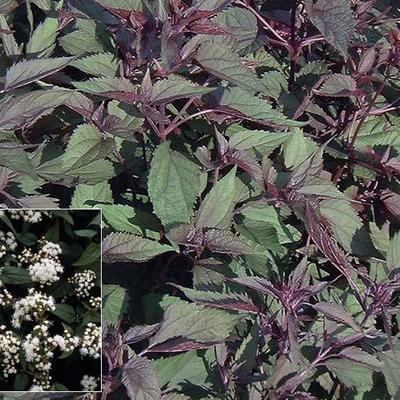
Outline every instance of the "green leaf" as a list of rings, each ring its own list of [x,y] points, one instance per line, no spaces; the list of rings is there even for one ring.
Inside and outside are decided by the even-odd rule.
[[[82,184],[76,186],[71,203],[70,208],[83,208],[93,204],[102,202],[109,203],[113,202],[112,192],[109,183],[105,181],[103,181],[94,185],[90,185]]]
[[[160,219],[164,225],[179,222],[189,222],[193,212],[194,203],[201,187],[200,176],[200,168],[193,162],[189,160],[181,154],[175,151],[170,150],[170,142],[165,142],[160,144],[154,154],[148,179],[148,189],[155,213]]]
[[[98,78],[92,78],[82,82],[75,82],[73,83],[76,88],[84,92],[94,94],[110,93],[115,92],[136,93],[138,88],[127,79],[115,77],[100,77]]]
[[[354,33],[355,23],[350,5],[350,1],[346,0],[318,0],[314,5],[312,0],[306,1],[307,11],[312,22],[318,29],[330,44],[342,53],[346,59],[348,55],[348,47],[351,39]]]
[[[277,148],[293,135],[287,132],[272,132],[262,131],[242,130],[235,133],[230,137],[229,144],[232,148],[239,150],[248,150],[253,149],[255,150],[264,156],[269,154]]]
[[[219,101],[220,105],[234,109],[250,119],[258,120],[267,122],[277,126],[302,126],[304,123],[288,119],[287,117],[278,110],[272,108],[272,107],[267,101],[253,95],[240,88],[229,87],[225,88]]]
[[[126,10],[130,11],[134,10],[138,11],[142,11],[142,5],[140,0],[95,0],[104,7],[108,7],[121,10]]]
[[[106,324],[112,326],[116,326],[122,319],[123,314],[127,308],[127,303],[128,297],[125,289],[117,285],[103,285],[102,290],[102,302],[103,300],[102,309],[102,313],[104,320]]]
[[[101,250],[100,245],[97,243],[89,243],[76,261],[71,265],[76,266],[86,266],[95,263],[100,266]],[[75,233],[77,232],[76,230]]]
[[[303,132],[297,128],[292,134],[286,141],[284,147],[284,158],[286,167],[291,169],[295,168],[305,161],[308,158],[316,151],[317,147],[316,143],[312,140],[308,138],[304,137]]]
[[[87,56],[86,56],[72,62],[70,65],[90,75],[100,76],[107,77],[115,77],[120,69],[120,62],[117,57],[113,54],[109,53],[99,53]]]
[[[167,103],[178,99],[191,97],[196,96],[201,96],[204,94],[211,92],[215,90],[214,88],[203,87],[179,76],[175,75],[169,75],[168,78],[160,80],[154,84],[151,97],[151,103]]]
[[[398,232],[393,235],[390,242],[390,245],[387,256],[387,266],[389,270],[396,269],[400,269],[400,233]]]
[[[356,331],[360,331],[360,327],[358,325],[355,321],[351,314],[348,313],[344,308],[332,303],[323,302],[312,305],[319,312],[325,315],[329,319],[340,322],[349,326]]]
[[[143,262],[151,259],[158,255],[175,250],[170,246],[161,244],[156,241],[125,233],[112,233],[103,239],[103,259],[105,263],[122,262],[127,262],[131,261],[136,262]]]
[[[240,58],[233,50],[226,46],[221,41],[217,44],[212,41],[203,40],[197,50],[196,57],[197,62],[206,70],[210,73],[220,78],[236,85],[247,91],[254,93],[259,92],[262,85],[262,83],[253,70],[243,64]]]
[[[113,168],[111,162],[104,160],[114,149],[114,143],[112,139],[104,139],[99,130],[93,125],[85,124],[79,126],[73,133],[68,143],[63,159],[63,168],[66,173],[76,176],[84,176],[92,173],[91,167],[98,168],[100,171],[106,169],[106,172],[109,172],[111,178],[113,175]]]
[[[7,266],[3,267],[0,273],[0,279],[3,283],[4,284],[23,284],[30,283],[32,282],[28,270],[23,268],[11,266]]]
[[[230,227],[232,222],[233,212],[235,206],[236,196],[236,187],[235,185],[237,168],[236,166],[214,185],[202,202],[196,218],[196,227],[203,227],[224,229]]]
[[[318,92],[319,96],[320,95],[335,97],[348,97],[353,92],[357,89],[357,84],[354,78],[350,76],[341,74],[333,74],[328,77],[324,82],[324,83]]]
[[[42,116],[49,114],[57,107],[65,103],[73,93],[66,90],[52,89],[48,90],[34,91],[14,97],[10,96],[5,98],[0,101],[0,125],[2,129],[10,130],[14,130],[29,126]]]
[[[33,33],[26,47],[26,51],[27,55],[33,55],[37,57],[46,57],[50,56],[53,52],[55,48],[56,44],[56,40],[59,26],[57,18],[51,18],[49,17],[39,24]]]
[[[266,252],[257,250],[254,245],[254,248],[245,242],[239,237],[234,234],[228,230],[210,229],[205,232],[204,238],[204,244],[211,250],[218,253],[224,253],[232,255],[249,254],[263,254]]]
[[[324,362],[325,366],[346,386],[354,388],[358,391],[365,392],[371,389],[373,385],[372,377],[373,369],[369,368],[364,364],[356,362],[351,360],[343,359],[329,359]]]
[[[127,390],[128,395],[131,400],[161,400],[161,390],[157,380],[157,377],[151,363],[148,359],[141,357],[132,357],[123,367],[121,380]]]
[[[7,167],[13,171],[17,172],[21,172],[30,176],[35,179],[39,177],[35,174],[34,168],[31,161],[28,157],[27,153],[21,148],[15,147],[10,147],[8,148],[0,148],[0,165]]]
[[[73,61],[71,57],[60,57],[62,58],[40,59],[25,60],[13,65],[7,72],[5,79],[5,86],[3,91],[9,91],[32,83],[61,70]]]
[[[100,205],[103,212],[103,217],[111,227],[118,231],[132,233],[137,235],[141,235],[145,234],[146,236],[155,237],[160,236],[157,232],[157,221],[154,216],[145,212],[127,205]]]
[[[195,0],[194,3],[194,7],[196,10],[203,11],[217,11],[223,8],[229,4],[233,0]]]
[[[386,384],[388,391],[393,398],[397,399],[400,394],[400,351],[388,351],[384,352],[379,352],[378,356],[380,360],[383,364],[382,368],[382,372],[385,378]]]
[[[3,48],[6,55],[10,57],[14,57],[19,55],[22,53],[21,52],[15,39],[13,34],[11,33],[7,33],[1,32],[0,35],[1,38],[3,43]],[[2,13],[0,11],[0,28],[5,31],[10,31],[10,29],[6,19]],[[0,10],[2,9],[0,4]]]
[[[58,317],[67,323],[73,323],[75,320],[75,308],[68,304],[56,304],[56,307],[54,311],[51,311],[52,314]]]
[[[237,314],[233,314],[220,310],[206,308],[197,304],[181,301],[167,307],[159,330],[150,340],[150,348],[155,348],[156,345],[164,343],[169,340],[181,337],[200,343],[206,344],[209,346],[224,341],[229,335],[240,318]]]
[[[226,28],[232,34],[236,41],[234,48],[240,52],[244,50],[256,40],[258,29],[257,20],[254,14],[248,10],[240,7],[229,7],[211,20],[213,22]]]

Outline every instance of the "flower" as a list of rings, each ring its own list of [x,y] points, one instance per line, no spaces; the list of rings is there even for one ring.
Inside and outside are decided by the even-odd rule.
[[[80,382],[80,383],[84,391],[91,392],[91,391],[95,391],[98,385],[98,383],[99,379],[93,376],[86,375],[85,374]]]
[[[80,352],[82,356],[88,356],[96,359],[100,358],[101,354],[101,345],[100,340],[101,334],[100,327],[92,323],[88,323],[84,331],[83,337],[81,343],[81,347]]]
[[[0,364],[2,367],[3,375],[6,379],[10,374],[16,374],[17,372],[16,365],[20,362],[19,354],[21,343],[19,339],[13,332],[9,330],[5,330],[5,326],[3,324],[0,328]]]
[[[76,272],[72,277],[67,280],[75,286],[75,292],[78,297],[88,297],[90,294],[90,290],[95,286],[96,274],[93,270],[85,270],[81,272]]]

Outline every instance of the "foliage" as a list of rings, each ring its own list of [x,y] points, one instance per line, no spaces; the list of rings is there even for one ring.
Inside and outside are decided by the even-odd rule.
[[[399,300],[400,145],[398,128],[400,43],[398,2],[387,0],[250,0],[57,0],[11,1],[0,4],[1,49],[0,150],[0,194],[6,207],[94,207],[103,209],[104,313],[105,318],[103,399],[203,400],[208,399],[350,399],[397,398],[399,394]]]

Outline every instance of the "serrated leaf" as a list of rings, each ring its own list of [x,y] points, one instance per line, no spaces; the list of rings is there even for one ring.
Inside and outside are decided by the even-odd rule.
[[[391,239],[390,244],[388,251],[387,258],[387,266],[388,270],[396,269],[400,269],[400,232],[396,232]]]
[[[116,326],[122,318],[123,314],[126,310],[127,304],[127,294],[125,289],[117,285],[103,285],[102,290],[103,290],[102,295],[102,313],[104,320],[106,324],[112,326]]]
[[[325,366],[345,385],[356,389],[361,392],[365,392],[371,389],[373,385],[372,376],[373,370],[367,367],[363,364],[353,361],[345,359],[329,359],[324,362]]]
[[[46,57],[52,54],[55,48],[56,44],[56,40],[59,26],[57,18],[52,18],[48,17],[41,23],[37,27],[33,33],[26,47],[26,53],[32,56],[33,55],[36,57]]]
[[[120,66],[120,62],[117,57],[113,54],[109,53],[99,53],[87,56],[86,56],[72,62],[70,65],[90,75],[93,75],[101,77],[115,77],[119,70]],[[92,88],[88,88],[93,90],[93,85]]]
[[[236,41],[234,48],[240,52],[252,44],[256,40],[258,29],[257,20],[254,14],[250,11],[246,9],[237,7],[229,7],[212,19],[212,21],[227,28],[234,37]]]
[[[345,58],[347,58],[348,52],[348,47],[351,39],[354,33],[355,24],[350,5],[350,1],[346,0],[318,0],[314,5],[311,0],[307,2],[307,11],[312,22],[324,36],[329,43],[343,54]]]
[[[229,310],[246,311],[252,313],[257,313],[259,312],[258,308],[251,300],[247,295],[238,293],[222,293],[214,291],[195,290],[190,288],[183,287],[183,286],[174,284],[173,286],[176,287],[184,293],[186,297],[195,302],[206,305],[212,307],[225,309]]]
[[[193,7],[200,11],[216,11],[221,9],[230,4],[232,0],[195,0]]]
[[[304,137],[302,130],[295,130],[292,134],[286,141],[284,147],[284,156],[286,168],[287,167],[291,169],[295,168],[301,164],[307,159],[316,151],[317,147],[316,143],[312,140],[308,138]]]
[[[62,57],[58,58],[25,60],[13,65],[12,67],[8,69],[5,79],[5,85],[3,91],[8,91],[27,85],[59,71],[68,65],[72,62],[72,57]]]
[[[357,88],[357,84],[354,78],[350,76],[341,74],[333,74],[328,77],[324,82],[323,86],[318,90],[318,94],[321,95],[335,97],[347,97],[351,95]]]
[[[393,398],[398,398],[400,391],[400,351],[387,351],[383,352],[380,352],[378,356],[380,360],[383,364],[382,368],[382,372],[385,378],[386,383],[388,391]]]
[[[291,137],[291,133],[281,132],[276,132],[276,133],[264,131],[243,130],[235,133],[230,137],[229,144],[232,148],[239,150],[248,150],[253,149],[260,153],[264,156],[269,154]]]
[[[114,77],[100,77],[98,78],[92,78],[88,80],[81,82],[75,82],[73,83],[76,88],[84,92],[92,94],[98,94],[118,92],[135,94],[137,91],[137,87],[128,80],[129,79]]]
[[[272,108],[272,107],[267,101],[253,95],[240,88],[229,87],[225,88],[219,101],[220,106],[228,107],[238,111],[245,116],[251,119],[263,121],[278,126],[302,126],[304,123],[288,119],[287,117],[278,110]]]
[[[231,232],[227,230],[214,229],[210,229],[205,232],[204,237],[204,244],[211,250],[218,253],[222,253],[234,255],[247,254],[263,254],[263,251],[260,251],[254,248],[245,242],[239,237]]]
[[[344,308],[332,303],[322,302],[312,305],[316,310],[323,314],[328,318],[342,323],[348,325],[356,331],[360,331],[360,327],[358,325],[355,321],[351,314],[348,313]]]
[[[206,70],[210,73],[222,79],[232,83],[251,93],[259,92],[262,85],[261,81],[251,69],[243,64],[240,58],[233,50],[221,43],[217,45],[211,41],[203,41],[198,48],[195,56],[198,63]]]
[[[67,102],[72,93],[70,91],[55,89],[43,90],[30,92],[25,94],[13,97],[7,97],[0,101],[0,125],[2,129],[16,130],[28,126],[44,115],[51,113],[55,108]]]
[[[240,318],[237,314],[231,314],[225,311],[206,308],[197,304],[180,301],[181,302],[169,305],[164,314],[160,329],[156,335],[151,338],[149,347],[154,349],[156,345],[161,344],[171,339],[182,337],[200,343],[210,345],[224,341],[228,336]]]
[[[70,208],[84,208],[99,202],[103,202],[110,203],[113,201],[111,189],[109,183],[105,180],[94,185],[90,185],[82,184],[76,186],[71,202]]]
[[[151,167],[148,180],[148,191],[156,214],[160,219],[164,225],[179,222],[189,222],[193,212],[194,202],[200,190],[200,169],[196,164],[177,152],[170,149],[170,142],[165,142],[160,144],[155,152],[151,163]]]
[[[8,33],[0,32],[0,36],[2,40],[3,44],[4,51],[7,56],[12,57],[18,56],[21,52],[15,39],[13,35],[13,34]],[[1,29],[6,31],[10,31],[10,29],[6,19],[3,14],[3,13],[0,12],[0,27]]]
[[[122,262],[143,262],[151,259],[161,254],[175,250],[170,246],[161,244],[156,241],[140,237],[126,233],[112,233],[104,238],[103,243],[103,259],[105,263]]]
[[[89,124],[85,124],[79,126],[73,133],[69,141],[63,157],[63,169],[69,174],[78,176],[85,173],[85,168],[98,164],[106,165],[105,164],[103,159],[113,151],[114,147],[112,139],[104,139],[98,129],[93,125]],[[112,166],[110,162],[107,161],[106,163]]]
[[[22,148],[16,147],[10,147],[8,148],[0,148],[0,165],[7,167],[13,171],[17,172],[21,172],[30,176],[35,179],[39,177],[35,174],[34,168],[26,152]]]
[[[158,383],[157,378],[150,360],[142,357],[132,357],[123,367],[121,380],[127,391],[128,395],[131,400],[161,400],[161,390]]]
[[[236,166],[214,185],[202,202],[196,217],[196,227],[203,227],[223,229],[228,228],[232,222],[233,211],[235,206],[236,196],[236,192],[235,187],[237,167]]]
[[[211,92],[215,90],[214,88],[203,87],[179,76],[175,75],[169,75],[168,78],[160,80],[154,84],[152,91],[151,99],[150,99],[152,103],[167,103],[178,99],[190,97],[195,96],[201,96],[204,94]]]

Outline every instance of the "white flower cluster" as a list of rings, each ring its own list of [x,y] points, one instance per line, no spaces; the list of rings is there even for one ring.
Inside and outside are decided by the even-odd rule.
[[[101,307],[101,297],[90,297],[89,300],[89,306],[94,309],[100,309]]]
[[[54,351],[55,345],[53,339],[49,335],[49,331],[50,321],[44,321],[44,322],[34,327],[31,333],[27,335],[25,341],[21,344],[25,353],[26,361],[32,364],[34,368],[33,386],[34,385],[40,386],[43,390],[47,390],[50,388],[51,380],[50,372],[52,367],[52,359],[54,356]]]
[[[73,351],[79,345],[80,341],[79,337],[73,336],[66,330],[64,330],[64,336],[58,335],[53,336],[53,341],[56,346],[58,346],[61,351]]]
[[[2,287],[2,284],[0,280],[0,306],[4,306],[3,307],[10,305],[12,301],[13,297],[8,290],[4,287]]]
[[[92,323],[88,323],[84,331],[83,337],[81,343],[80,353],[84,356],[88,356],[96,359],[100,358],[101,354],[101,331],[100,327]]]
[[[0,240],[1,244],[0,251],[0,257],[4,256],[7,250],[9,250],[13,251],[17,248],[17,244],[15,236],[12,232],[6,232],[0,231]]]
[[[76,272],[72,277],[67,280],[74,285],[75,292],[78,297],[88,297],[90,294],[90,290],[95,286],[96,274],[93,270],[85,270],[81,272]]]
[[[17,372],[16,365],[20,362],[19,353],[21,343],[17,336],[11,331],[6,329],[6,328],[3,324],[0,328],[0,363],[3,372],[3,376],[6,378],[11,374],[16,374]]]
[[[84,375],[80,383],[82,387],[83,391],[90,392],[95,391],[98,385],[99,380],[100,379],[93,376],[85,375]]]
[[[55,301],[53,297],[36,291],[34,288],[30,288],[26,297],[22,298],[15,303],[14,308],[14,312],[12,318],[12,325],[16,328],[20,328],[23,321],[33,321],[37,320],[43,316],[46,312],[55,310]]]
[[[51,284],[61,279],[59,275],[63,273],[64,269],[59,259],[59,256],[62,252],[60,245],[42,239],[39,243],[41,247],[37,253],[32,252],[30,249],[24,249],[18,257],[18,260],[23,264],[30,264],[28,268],[32,281],[40,283],[41,287]]]
[[[43,211],[25,210],[10,210],[10,217],[15,220],[17,220],[22,219],[24,222],[35,223],[42,221],[43,217],[44,216],[48,216],[51,214],[48,212]]]

